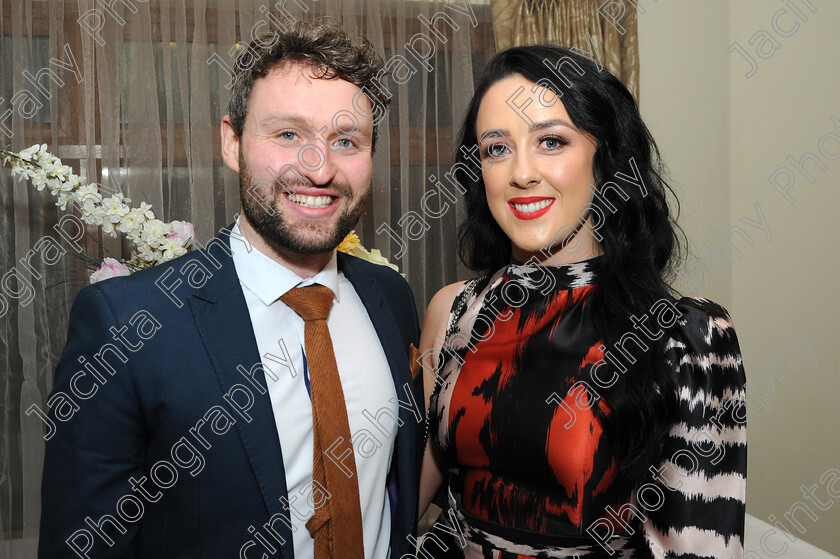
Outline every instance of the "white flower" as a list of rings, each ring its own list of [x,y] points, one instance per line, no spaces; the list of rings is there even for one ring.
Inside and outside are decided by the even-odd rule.
[[[91,184],[90,185],[80,186],[73,191],[72,198],[78,203],[82,213],[94,213],[97,207],[102,201],[102,197],[95,185]]]
[[[69,195],[72,193],[72,189],[64,182],[58,179],[48,177],[46,182],[51,194],[54,196],[59,196],[59,194]]]
[[[151,205],[144,202],[137,208],[129,207],[131,200],[119,193],[103,198],[96,184],[83,185],[80,177],[74,174],[69,166],[63,164],[59,158],[47,152],[47,144],[35,144],[17,154],[1,155],[3,163],[10,166],[12,175],[22,181],[28,179],[39,192],[47,188],[56,199],[56,205],[66,211],[67,205],[76,204],[85,223],[100,227],[103,233],[116,238],[121,231],[134,246],[129,264],[111,259],[107,259],[91,278],[91,283],[116,275],[129,275],[132,268],[145,268],[185,254],[190,246],[195,233],[192,223],[177,221],[168,224],[156,219]]]
[[[112,237],[117,237],[117,234],[115,230],[114,223],[108,221],[104,221],[98,224],[102,227],[102,231]]]
[[[160,220],[158,219],[150,219],[143,224],[143,231],[140,235],[140,243],[137,243],[138,245],[147,244],[152,251],[153,251],[162,245],[166,239],[166,235],[169,231],[169,226]]]
[[[65,178],[61,178],[58,176],[54,177],[56,178],[50,179],[58,183],[58,190],[65,192],[71,192],[75,189],[75,185]]]
[[[145,202],[141,202],[138,211],[147,219],[155,219],[155,215],[153,211],[151,205]]]
[[[27,161],[31,161],[33,156],[40,151],[45,151],[46,149],[46,144],[36,144],[21,151],[18,155],[22,160]],[[43,145],[43,150],[41,149]]]
[[[101,226],[102,224],[101,220],[93,213],[87,213],[82,211],[81,219],[86,223],[90,225]]]
[[[116,194],[108,198],[103,199],[102,204],[104,212],[104,217],[107,217],[110,222],[115,224],[120,222],[121,218],[130,211],[129,207],[123,203],[121,194]]]
[[[36,168],[31,166],[28,164],[16,161],[12,169],[12,174],[17,177],[21,180],[31,179],[36,176]]]
[[[182,246],[188,246],[193,238],[195,237],[195,232],[192,223],[183,221],[174,221],[170,223],[171,232],[165,236],[177,242]]]
[[[152,250],[147,246],[140,246],[138,253],[140,258],[144,261],[153,265],[157,263],[163,255]]]
[[[167,261],[171,260],[186,253],[186,249],[181,244],[179,240],[173,239],[166,239],[161,245],[159,249],[163,251],[162,260]]]
[[[32,184],[38,191],[42,191],[47,184],[47,179],[45,173],[37,173],[31,177]]]
[[[91,284],[113,277],[124,276],[130,275],[131,272],[125,264],[112,258],[105,258],[101,266],[91,275],[90,280]]]
[[[95,204],[91,211],[87,212],[82,212],[82,219],[86,222],[90,224],[99,226],[106,222],[111,223],[108,219],[105,218],[105,213],[104,208],[99,204]]]
[[[132,209],[122,217],[117,229],[133,237],[141,232],[145,218],[139,209]]]
[[[72,168],[62,164],[61,160],[52,156],[49,154],[45,154],[44,161],[41,161],[42,170],[49,175],[50,175],[63,181],[68,179],[68,178],[72,173]]]
[[[150,244],[152,240],[156,241],[165,237],[168,230],[165,223],[158,219],[151,219],[143,224],[143,240]]]
[[[95,200],[90,198],[87,198],[80,204],[77,203],[82,214],[82,219],[89,223],[99,223],[99,218],[97,214],[97,204]]]
[[[60,206],[61,210],[66,210],[68,204],[72,204],[73,200],[67,194],[62,192],[62,193],[57,194],[56,206]]]

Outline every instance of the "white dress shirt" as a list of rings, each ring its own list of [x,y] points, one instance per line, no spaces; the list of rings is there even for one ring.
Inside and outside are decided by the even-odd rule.
[[[289,501],[282,504],[290,507],[295,559],[309,559],[314,557],[313,540],[304,525],[314,511],[313,484],[313,425],[311,404],[304,367],[304,321],[278,298],[294,287],[320,283],[333,291],[335,300],[327,322],[330,332],[345,400],[358,478],[366,559],[387,559],[390,554],[391,515],[386,480],[392,457],[397,429],[398,407],[395,387],[383,349],[365,308],[352,285],[338,269],[335,254],[323,270],[313,277],[305,280],[244,242],[237,223],[230,237],[234,265],[242,287],[263,365],[282,452]]]

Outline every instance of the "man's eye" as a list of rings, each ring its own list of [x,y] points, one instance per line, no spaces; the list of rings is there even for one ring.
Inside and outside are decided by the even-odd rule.
[[[352,140],[348,138],[341,138],[336,141],[336,145],[340,148],[351,148],[355,145],[354,144]]]
[[[278,136],[283,139],[286,140],[291,140],[295,139],[296,135],[294,132],[288,131],[283,131],[285,132],[281,132]]]

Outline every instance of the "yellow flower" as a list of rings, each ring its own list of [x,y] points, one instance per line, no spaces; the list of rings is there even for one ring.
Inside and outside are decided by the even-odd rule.
[[[387,266],[399,272],[399,268],[383,257],[378,249],[373,249],[369,251],[362,245],[358,236],[354,231],[352,231],[345,236],[342,242],[338,245],[337,250],[362,259],[375,264]]]
[[[337,247],[337,250],[343,252],[347,253],[351,253],[353,249],[362,247],[360,239],[353,229],[351,230]]]

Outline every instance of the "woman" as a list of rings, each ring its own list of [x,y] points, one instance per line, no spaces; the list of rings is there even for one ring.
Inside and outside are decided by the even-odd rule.
[[[494,56],[479,83],[461,131],[457,178],[465,192],[467,215],[461,230],[461,255],[468,267],[487,275],[443,288],[429,303],[420,349],[438,357],[426,376],[429,434],[421,481],[421,515],[437,491],[444,513],[424,543],[422,557],[707,557],[742,557],[746,462],[744,375],[736,337],[726,310],[707,300],[674,297],[667,281],[680,248],[680,235],[666,200],[667,185],[658,171],[658,152],[629,92],[616,78],[590,60],[564,48],[543,45],[508,49]]]

